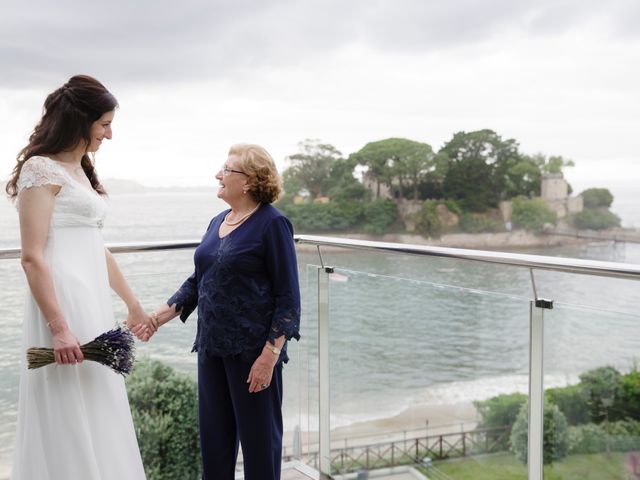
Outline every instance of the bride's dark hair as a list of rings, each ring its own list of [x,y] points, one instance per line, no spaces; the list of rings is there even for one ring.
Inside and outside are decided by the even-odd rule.
[[[29,138],[29,143],[19,153],[17,157],[17,163],[6,186],[6,192],[13,199],[17,194],[17,182],[24,162],[34,156],[46,154],[55,154],[76,148],[79,144],[83,143],[89,146],[91,142],[90,130],[93,123],[99,119],[102,115],[115,109],[118,105],[116,98],[97,80],[87,75],[76,75],[71,78],[62,86],[47,96],[44,104],[42,116]],[[81,165],[94,190],[101,194],[106,193],[98,178],[93,159],[86,153],[82,156]]]

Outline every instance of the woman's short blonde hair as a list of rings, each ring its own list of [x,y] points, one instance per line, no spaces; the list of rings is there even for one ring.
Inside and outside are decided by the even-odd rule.
[[[248,175],[250,188],[249,192],[256,201],[263,203],[273,203],[278,199],[282,192],[282,182],[274,161],[270,154],[261,146],[254,144],[247,144],[243,143],[234,145],[229,149],[229,155],[236,155],[239,159],[239,167]]]

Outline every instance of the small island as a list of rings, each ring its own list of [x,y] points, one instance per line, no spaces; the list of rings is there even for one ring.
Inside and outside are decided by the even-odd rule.
[[[276,204],[292,221],[298,233],[327,233],[367,239],[473,248],[510,248],[557,245],[592,239],[608,240],[622,234],[619,217],[609,210],[614,198],[607,188],[590,188],[576,195],[564,176],[564,169],[574,166],[574,162],[561,156],[529,155],[521,152],[515,139],[504,139],[491,129],[470,132],[458,132],[436,152],[429,144],[403,138],[390,138],[368,143],[358,151],[345,156],[332,145],[313,140],[300,141],[298,152],[286,158],[289,164],[283,175],[286,195]]]

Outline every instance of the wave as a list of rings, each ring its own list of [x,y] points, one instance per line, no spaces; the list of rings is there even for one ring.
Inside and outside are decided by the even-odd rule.
[[[456,381],[437,384],[415,391],[403,391],[397,390],[374,393],[342,401],[331,401],[331,429],[391,418],[416,407],[449,407],[453,413],[460,405],[488,399],[501,394],[528,393],[528,376],[524,374],[515,374],[475,379],[468,381]],[[285,430],[292,431],[298,425],[305,431],[318,431],[317,404],[314,411],[290,411],[285,403]],[[545,388],[563,387],[578,383],[579,379],[577,374],[553,374],[545,375],[544,384]]]

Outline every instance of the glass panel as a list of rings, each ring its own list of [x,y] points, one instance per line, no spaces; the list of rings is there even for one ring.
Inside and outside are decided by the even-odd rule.
[[[343,473],[402,464],[428,464],[454,478],[466,478],[462,466],[469,472],[515,472],[526,475],[526,469],[508,450],[513,417],[508,414],[525,402],[528,385],[528,330],[529,302],[527,298],[500,292],[454,286],[416,278],[424,271],[426,276],[469,279],[477,285],[502,283],[510,288],[520,272],[504,268],[495,275],[481,277],[474,268],[468,269],[459,262],[439,262],[436,271],[432,259],[413,257],[410,264],[396,255],[414,278],[339,268],[330,277],[330,317],[332,463],[334,471]],[[511,395],[486,402],[501,393]],[[397,269],[398,261],[385,266]]]
[[[0,304],[0,320],[3,334],[0,345],[0,480],[9,478],[15,434],[19,377],[19,363],[25,359],[21,342],[24,299],[27,286],[19,260],[1,260],[0,265],[0,286],[3,292],[3,300]],[[178,251],[117,254],[117,261],[133,290],[147,309],[151,310],[166,300],[192,272],[193,250]],[[317,425],[313,427],[314,418],[308,414],[308,404],[315,402],[310,397],[307,375],[309,367],[307,342],[316,337],[303,330],[303,341],[289,343],[290,362],[284,367],[284,385],[283,418],[285,429],[283,456],[285,460],[299,458],[301,452],[308,452],[309,430],[317,432]],[[191,353],[197,322],[197,315],[195,311],[185,324],[176,319],[162,327],[148,344],[136,342],[136,356],[138,360],[146,359],[157,360],[196,380],[196,354]],[[317,328],[314,311],[304,303],[304,309],[303,328],[315,332]],[[121,323],[126,317],[126,308],[114,292],[113,297],[115,319]],[[304,265],[299,273],[304,302],[311,297],[304,292],[310,288],[315,296],[316,286],[307,287],[307,273]],[[309,282],[315,283],[315,268],[309,278]],[[307,312],[311,312],[311,318],[307,319]]]
[[[283,417],[284,427],[283,454],[283,461],[299,460],[304,461],[308,458],[310,436],[310,432],[317,432],[317,425],[313,425],[313,420],[317,420],[317,393],[315,403],[313,397],[317,387],[317,382],[314,389],[314,378],[309,374],[313,371],[317,371],[317,361],[312,368],[310,357],[310,351],[314,349],[313,340],[316,336],[312,332],[317,331],[317,309],[312,302],[317,291],[316,270],[305,265],[299,265],[299,270],[302,306],[302,312],[300,332],[301,337],[300,341],[290,341],[288,347],[289,363],[284,366],[284,381]],[[316,410],[309,410],[315,405]]]
[[[301,330],[301,339],[298,345],[301,355],[299,367],[301,371],[297,392],[297,398],[290,401],[294,404],[299,403],[298,415],[301,435],[301,454],[298,459],[313,467],[318,469],[319,413],[318,341],[318,266],[305,263],[318,258],[311,255],[307,255],[299,253],[299,261],[301,276],[302,313]]]
[[[545,394],[547,401],[545,408],[545,478],[561,479],[622,479],[633,478],[640,473],[640,373],[637,362],[640,349],[640,317],[636,310],[640,296],[637,282],[617,280],[607,282],[608,289],[602,282],[607,280],[586,278],[584,282],[585,290],[593,294],[584,297],[590,306],[556,303],[553,310],[545,311]],[[596,284],[606,288],[597,293]]]
[[[22,318],[24,306],[24,294],[26,283],[19,260],[0,260],[0,288],[2,292],[2,300],[0,304],[0,324],[2,331],[0,338],[0,479],[8,479],[11,465],[16,424],[20,362],[25,358],[22,349]]]
[[[189,268],[192,264],[193,251],[172,251],[143,254],[123,254],[118,256],[118,262],[135,292],[152,308],[166,300],[192,272]],[[308,419],[307,370],[307,355],[306,336],[303,330],[303,340],[299,343],[295,341],[289,343],[288,350],[290,361],[284,366],[283,373],[284,390],[283,409],[284,436],[283,441],[283,459],[287,461],[299,458],[307,440],[309,427],[302,422],[302,418]],[[162,328],[148,344],[139,344],[137,356],[160,360],[196,378],[196,354],[190,353],[195,335],[197,316],[195,311],[185,324],[176,319]],[[305,267],[300,267],[300,283],[304,302],[306,297],[307,283],[307,273]],[[238,467],[241,472],[242,457],[240,453]],[[307,320],[303,317],[302,326],[307,325]],[[125,310],[120,307],[123,316]],[[312,311],[306,307],[304,311]],[[315,277],[311,276],[312,283]]]

